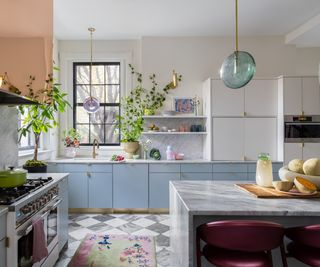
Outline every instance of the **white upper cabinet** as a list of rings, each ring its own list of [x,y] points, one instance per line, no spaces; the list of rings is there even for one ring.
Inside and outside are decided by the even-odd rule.
[[[212,115],[217,117],[221,116],[230,117],[236,117],[243,116],[244,112],[244,88],[238,89],[233,89],[227,88],[224,84],[222,80],[215,80],[211,79],[212,83],[211,87],[212,93]]]
[[[290,160],[295,159],[303,159],[302,148],[302,144],[300,143],[285,143],[284,146],[284,164],[288,164]]]
[[[251,117],[251,116],[256,117],[263,116],[269,117],[273,117],[277,116],[277,80],[252,80],[249,84],[245,86],[245,115]]]
[[[318,78],[314,77],[306,77],[302,78],[302,109],[305,115],[316,115],[320,114],[320,95],[319,82]]]
[[[320,143],[304,143],[303,148],[303,160],[306,160],[312,158],[320,158]]]
[[[319,83],[317,77],[284,77],[283,80],[283,100],[279,100],[284,102],[284,115],[320,115],[320,94]]]
[[[268,79],[270,80],[252,80],[249,84],[242,88],[238,89],[231,89],[226,87],[221,80],[212,80],[212,115],[215,117],[242,117],[246,116],[251,117],[272,117],[277,115],[277,84],[276,80]]]

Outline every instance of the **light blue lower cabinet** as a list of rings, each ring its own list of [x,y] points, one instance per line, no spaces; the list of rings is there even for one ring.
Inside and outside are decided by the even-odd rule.
[[[197,172],[187,173],[183,172],[182,174],[181,172],[181,180],[212,180],[213,175],[210,171],[210,173],[201,172]]]
[[[238,173],[234,172],[226,173],[220,173],[217,172],[213,173],[213,180],[226,181],[237,181],[248,180],[248,174],[246,173]]]
[[[112,208],[112,173],[88,173],[88,207],[91,208]]]
[[[113,164],[113,208],[148,208],[148,164]]]
[[[149,208],[169,208],[169,181],[180,180],[180,173],[150,173],[149,176]]]
[[[64,172],[64,168],[63,164],[55,163],[48,163],[47,168],[47,172],[50,173],[60,173]]]
[[[70,173],[69,176],[68,180],[69,188],[69,208],[88,208],[88,180],[87,173]]]

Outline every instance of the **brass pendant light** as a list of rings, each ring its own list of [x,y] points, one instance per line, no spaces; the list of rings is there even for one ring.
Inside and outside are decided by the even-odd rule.
[[[249,83],[253,77],[255,73],[256,69],[255,61],[251,54],[247,52],[238,50],[238,0],[235,0],[235,44],[235,51],[225,59],[221,67],[220,72],[220,77],[223,81],[226,86],[232,89],[237,89],[242,87]]]
[[[90,33],[90,65],[89,74],[90,72],[89,81],[89,94],[90,96],[86,99],[85,100],[83,104],[83,108],[89,113],[91,114],[96,112],[99,110],[100,106],[98,99],[92,96],[92,74],[93,56],[93,33],[95,30],[95,28],[91,27],[87,29]]]

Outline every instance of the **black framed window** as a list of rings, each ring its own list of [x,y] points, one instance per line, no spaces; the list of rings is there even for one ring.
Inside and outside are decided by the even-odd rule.
[[[92,68],[92,73],[91,96],[97,98],[100,103],[100,109],[95,113],[89,114],[84,110],[83,105],[84,100],[90,96],[90,62],[78,62],[73,64],[73,75],[74,79],[73,88],[74,94],[73,117],[74,127],[81,135],[81,145],[92,145],[94,139],[97,139],[101,145],[113,146],[120,145],[120,136],[115,132],[116,126],[116,118],[120,113],[120,90],[121,86],[120,71],[120,62],[94,62]]]
[[[26,136],[22,136],[20,141],[18,145],[19,150],[26,150],[33,149],[34,147],[34,135],[31,130],[31,132],[26,133]],[[21,128],[23,121],[25,116],[23,115],[19,112],[18,123],[18,129]],[[29,112],[28,111],[27,107],[26,109],[25,107],[25,113]]]

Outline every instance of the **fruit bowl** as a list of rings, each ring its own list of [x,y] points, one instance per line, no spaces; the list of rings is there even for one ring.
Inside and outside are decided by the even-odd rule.
[[[288,166],[285,166],[279,169],[279,176],[282,181],[287,181],[294,182],[294,180],[297,176],[300,177],[304,178],[308,180],[317,186],[318,190],[320,190],[320,176],[314,176],[302,174],[290,171],[288,168]]]

